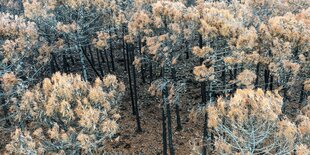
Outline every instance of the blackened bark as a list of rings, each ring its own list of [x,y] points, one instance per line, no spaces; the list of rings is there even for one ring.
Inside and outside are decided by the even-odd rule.
[[[180,115],[179,110],[180,112],[179,107],[178,99],[175,104],[176,116],[177,128],[175,128],[179,131],[182,130],[182,127]],[[177,80],[176,77],[176,71],[174,67],[172,67],[171,70],[172,74],[172,78],[174,82],[175,84]]]
[[[136,119],[137,127],[136,131],[138,132],[142,132],[141,124],[140,122],[139,109],[138,102],[137,89],[136,74],[136,70],[132,63],[131,63],[133,76],[133,86],[135,101],[134,99],[135,106],[134,104],[135,109],[135,113]],[[130,62],[132,62],[134,58],[134,49],[132,49],[130,53],[131,57],[131,61]]]
[[[205,134],[206,130],[204,130],[208,128],[207,125],[206,121],[208,120],[204,120],[205,122],[204,121],[203,137],[203,155],[206,155],[207,151],[207,141],[204,139],[207,139],[207,134]],[[204,104],[206,107],[207,102],[206,104],[207,101],[206,96],[206,82],[204,81],[202,82],[201,83],[201,88],[202,104]],[[203,45],[203,41],[202,36],[203,35],[199,34],[199,46],[201,49]],[[203,63],[203,59],[201,57],[200,61],[201,65]]]
[[[95,67],[95,62],[94,58],[90,45],[88,47],[88,52],[90,53],[92,65],[93,63]]]
[[[114,60],[113,49],[112,44],[111,42],[110,49],[110,56],[111,60],[112,70],[115,71],[115,67]]]
[[[57,62],[56,57],[54,53],[50,54],[52,55],[52,60],[53,60],[55,65],[56,71],[60,70],[60,68]]]
[[[301,89],[299,103],[301,104],[303,102],[304,98],[304,84],[302,84],[302,88]]]
[[[270,75],[270,80],[269,89],[270,90],[272,91],[273,89],[273,82],[274,76],[272,75]],[[269,73],[270,74],[270,70]]]
[[[141,69],[141,74],[142,82],[145,83],[146,82],[145,77],[145,68],[143,63],[142,62]],[[140,34],[138,38],[138,44],[140,56],[142,54],[142,50],[141,52],[142,48],[141,41]]]
[[[167,139],[167,134],[166,129],[167,131],[166,126],[166,117],[165,115],[164,102],[161,107],[162,113],[162,137],[163,151],[163,155],[168,155]]]
[[[132,105],[132,113],[133,115],[137,114],[135,112],[135,104],[134,99],[132,86],[132,82],[131,75],[130,66],[129,62],[130,62],[129,50],[129,46],[130,45],[126,44],[126,49],[127,61],[128,59],[127,63],[128,77],[129,82],[128,80],[129,84],[130,94]]]
[[[150,83],[152,83],[153,79],[153,70],[152,61],[151,63],[150,61],[149,66],[150,79]]]
[[[124,48],[122,48],[124,63],[124,69],[126,72],[128,67],[127,66],[126,52],[125,41],[124,35],[125,37],[125,29],[123,25],[122,30],[122,47]]]
[[[223,68],[222,75],[221,75],[223,86],[224,91],[226,88],[226,67],[224,63]],[[225,95],[223,91],[222,90],[222,95]]]
[[[186,40],[185,42],[186,50],[185,48],[186,52],[185,50],[186,54],[186,59],[189,59],[189,53],[188,42]]]
[[[56,68],[53,60],[53,56],[52,59],[50,62],[51,74],[54,74],[56,72]]]
[[[91,61],[87,55],[86,50],[86,48],[82,48],[82,51],[85,57],[89,63],[91,67],[95,73],[98,77],[102,78],[98,71],[97,70],[94,65]]]
[[[288,88],[284,88],[283,94],[283,98],[282,111],[283,114],[286,114],[286,108],[288,100],[287,94],[288,90]]]
[[[204,81],[202,82],[201,83],[201,89],[202,103],[205,104],[206,104],[206,82]]]
[[[258,88],[259,77],[260,67],[260,63],[257,63],[256,68],[256,77],[255,84],[255,88]]]
[[[0,86],[0,94],[3,94],[1,95],[3,96],[0,95],[0,101],[2,108],[5,119],[6,118],[9,116],[9,109],[6,103],[5,97],[4,95],[4,91]],[[5,125],[8,126],[12,125],[11,124],[9,120],[10,119],[6,119],[6,121]],[[0,80],[0,85],[1,87],[2,83]]]
[[[74,59],[72,55],[70,55],[70,58],[72,65],[75,65],[75,63]]]
[[[181,131],[182,130],[182,126],[180,114],[179,110],[180,112],[179,105],[180,104],[176,104],[175,108],[176,112],[177,127],[176,130]]]
[[[172,126],[171,119],[172,121],[171,116],[171,112],[170,105],[168,102],[166,105],[167,115],[168,119],[167,117],[168,121],[167,119],[168,129],[168,139],[169,147],[170,155],[174,155],[175,153],[174,154],[174,149],[172,135]]]
[[[208,142],[208,114],[209,113],[205,112],[204,119],[203,135],[203,146],[202,155],[204,155],[208,154],[207,146]]]
[[[206,102],[206,82],[204,81],[202,82],[201,83],[201,89],[202,103],[205,104]],[[203,35],[199,34],[199,46],[201,49],[203,45],[203,41],[202,36]],[[203,63],[203,59],[201,57],[200,62],[201,65]]]
[[[168,135],[168,143],[170,155],[174,155],[174,150],[172,136],[172,131],[171,118],[171,114],[170,103],[168,103],[168,92],[167,87],[165,84],[163,91],[162,89],[163,97],[163,106],[167,107],[166,108],[167,115]]]
[[[104,77],[104,73],[101,60],[100,57],[101,59],[101,53],[100,55],[98,48],[96,51],[98,64],[99,66],[100,72],[102,77]]]
[[[237,68],[238,66],[239,65],[235,64],[233,69],[230,71],[231,75],[230,80],[233,80],[237,78],[238,71]],[[234,92],[235,92],[237,88],[237,84],[235,82],[233,85],[232,83],[231,92],[230,90],[230,95],[234,94]]]
[[[265,69],[264,76],[265,87],[265,91],[267,91],[269,83],[269,70],[267,69]]]
[[[107,53],[106,49],[104,49],[104,52],[107,66],[109,74],[111,71],[110,70],[110,66]],[[128,52],[128,51],[127,50],[127,52]]]
[[[67,61],[67,59],[65,54],[66,53],[62,54],[63,60],[63,72],[67,73],[69,70],[69,65]]]
[[[209,92],[208,90],[209,94],[209,101],[210,105],[215,99],[216,101],[215,92],[212,91],[212,83],[210,83],[209,88]],[[214,150],[214,146],[215,140],[214,133],[211,132],[210,136],[211,138],[211,147],[210,145],[212,151],[213,148]],[[207,122],[206,127],[207,125],[207,130],[209,129],[208,124],[208,116],[205,121]],[[208,135],[207,133],[207,137],[208,139]],[[212,130],[214,130],[213,127]]]
[[[111,60],[112,70],[115,71],[115,67],[114,60],[113,50],[112,39],[110,41],[110,56]],[[111,37],[112,35],[112,33],[110,29],[109,33]]]
[[[103,54],[101,53],[104,51],[100,50],[99,51],[99,52],[101,59],[103,65],[105,63],[105,59]]]

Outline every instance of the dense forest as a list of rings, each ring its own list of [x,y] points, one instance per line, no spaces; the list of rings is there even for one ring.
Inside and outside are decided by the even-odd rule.
[[[0,154],[50,155],[63,154],[127,154],[199,155],[216,154],[260,155],[264,154],[289,155],[310,155],[310,0],[305,0],[0,0]]]

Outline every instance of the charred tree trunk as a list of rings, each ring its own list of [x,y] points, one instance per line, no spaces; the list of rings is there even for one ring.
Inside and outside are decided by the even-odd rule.
[[[266,92],[268,90],[269,80],[269,71],[266,67],[264,74],[265,90]]]
[[[174,155],[175,153],[174,154],[174,149],[172,135],[172,126],[171,119],[172,121],[171,116],[171,112],[170,105],[168,102],[166,105],[167,112],[167,116],[168,132],[168,139],[169,147],[170,155]]]
[[[86,48],[82,48],[83,53],[86,59],[89,63],[92,69],[98,77],[103,78],[101,76],[95,67],[95,66],[92,62],[87,55],[86,50]]]
[[[204,119],[203,134],[203,146],[202,155],[207,155],[208,153],[207,147],[208,141],[208,114],[209,113],[205,112]]]
[[[136,75],[136,71],[135,66],[133,66],[132,62],[134,58],[134,49],[131,49],[130,52],[131,58],[130,62],[132,67],[133,79],[133,80],[134,97],[135,97],[134,103],[136,120],[137,127],[136,131],[138,132],[142,132],[141,124],[140,121],[139,110],[138,101],[137,88]]]
[[[145,68],[143,62],[141,65],[141,74],[142,82],[145,83],[146,82],[145,79]],[[138,38],[138,44],[140,56],[142,53],[142,48],[140,34]]]
[[[150,79],[150,83],[152,83],[153,79],[153,70],[152,61],[151,63],[150,61],[149,66]]]
[[[2,110],[6,121],[5,122],[5,126],[10,126],[11,124],[10,120],[7,118],[9,115],[9,107],[7,105],[5,98],[6,98],[4,92],[4,90],[0,87],[0,102],[1,104],[0,105],[2,106]],[[2,85],[2,81],[0,81],[0,86],[1,86]]]
[[[69,70],[69,65],[67,61],[67,59],[65,53],[62,54],[63,64],[63,72],[67,73]]]
[[[124,39],[125,35],[125,28],[123,25],[122,30],[122,48],[124,63],[124,69],[126,72],[128,67],[127,66],[126,52],[125,37]]]
[[[210,83],[209,88],[209,102],[210,104],[215,100],[217,99],[214,97],[215,95],[214,91],[211,89],[213,89],[212,87],[212,83]],[[214,148],[215,137],[213,133],[211,131],[211,136],[210,134],[211,140],[211,147],[210,145],[212,151]],[[205,123],[208,123],[208,117],[205,119],[207,119]],[[207,130],[209,129],[208,124],[206,124],[207,126]],[[209,137],[208,133],[206,138],[208,139]],[[213,131],[213,128],[212,129]]]
[[[284,79],[285,81],[283,91],[283,100],[282,109],[282,113],[284,114],[286,113],[286,109],[287,103],[289,102],[288,93],[287,95],[288,91],[289,88],[287,84],[288,82],[290,77],[289,76],[289,75],[286,76],[285,74]]]
[[[205,133],[208,128],[208,124],[206,123],[207,121],[205,117],[204,120],[205,118],[204,122],[203,135],[203,150],[202,155],[206,155],[207,151],[207,143],[206,138],[207,140],[207,134],[205,134]],[[204,81],[202,82],[201,83],[201,92],[202,100],[202,104],[206,106],[207,102],[206,93],[206,82]],[[199,34],[199,46],[202,50],[203,45],[203,41],[202,36],[203,35]],[[200,62],[203,66],[202,62],[203,64],[203,60],[201,57]]]
[[[108,56],[106,49],[104,49],[104,52],[107,66],[109,74],[111,72],[110,67]],[[127,52],[128,52],[128,51],[127,50]]]
[[[110,41],[110,54],[112,69],[112,71],[115,71],[115,67],[114,60],[113,50],[112,39],[110,39],[109,43]],[[109,32],[110,36],[112,36],[112,33],[111,28]]]
[[[179,131],[183,130],[182,129],[182,127],[180,115],[179,103],[178,100],[175,102],[176,117],[177,127],[176,129]],[[176,77],[176,71],[174,67],[171,68],[172,72],[171,70],[172,74],[172,78],[175,84],[177,80]]]
[[[269,90],[271,90],[272,92],[273,88],[273,84],[274,76],[270,74],[270,70],[269,73],[270,75],[270,79]]]
[[[100,55],[98,48],[96,52],[97,56],[97,59],[100,71],[101,75],[101,77],[104,77],[104,73],[101,60],[100,57],[101,59],[101,53]]]
[[[167,146],[168,146],[169,146],[169,150],[171,154],[171,147],[173,150],[172,139],[171,141],[172,137],[170,130],[171,128],[171,116],[168,116],[168,108],[167,104],[169,104],[168,101],[168,92],[166,84],[165,73],[165,66],[164,66],[160,68],[161,70],[161,75],[163,82],[162,84],[164,85],[162,91],[162,104],[163,112],[162,116],[163,130],[163,148],[164,150],[163,154],[167,154]],[[168,122],[168,127],[167,129],[166,125],[167,116],[170,117],[170,122]],[[167,144],[167,136],[168,136],[168,145]],[[167,134],[167,130],[168,130],[168,135]],[[171,146],[172,144],[172,148]],[[170,111],[170,108],[169,109]]]
[[[78,47],[76,44],[75,48],[76,46],[76,49],[79,53],[80,60],[82,67],[83,77],[86,82],[88,79],[87,70],[84,58],[83,51],[81,48],[82,47]]]
[[[189,54],[188,43],[189,42],[185,41],[185,46],[186,50],[185,48],[186,52],[185,50],[186,55],[186,59],[189,59]]]
[[[72,55],[69,55],[70,60],[73,66],[74,64],[75,66],[75,61]]]
[[[56,69],[53,58],[52,56],[50,63],[51,74],[54,74],[56,71]]]
[[[206,82],[204,81],[202,82],[201,83],[201,89],[202,103],[205,104],[206,104]],[[203,35],[199,34],[199,46],[201,49],[203,45],[203,41],[202,36]],[[201,57],[200,62],[201,65],[203,63],[203,59]]]
[[[256,68],[256,77],[255,84],[255,88],[258,88],[259,77],[260,67],[260,63],[257,63]]]
[[[57,62],[56,57],[54,53],[51,53],[53,62],[54,62],[56,71],[59,71],[60,69],[60,68]]]
[[[133,93],[132,83],[131,74],[130,67],[130,63],[129,65],[130,60],[129,49],[130,51],[129,47],[130,48],[128,44],[126,44],[126,50],[127,60],[128,60],[127,62],[128,78],[130,93],[131,100],[132,104],[132,113],[133,115],[137,114],[135,112],[135,105]]]
[[[300,97],[299,102],[301,105],[304,99],[304,84],[302,84],[301,92],[300,93]]]
[[[90,53],[91,59],[90,59],[92,64],[95,66],[95,62],[93,54],[91,48],[90,44],[88,47],[88,52]]]
[[[238,74],[238,64],[236,64],[235,63],[233,72],[234,74],[234,79],[236,79]],[[233,88],[232,95],[235,91],[236,93],[237,88],[237,84],[235,82],[232,86],[233,86],[232,90]]]
[[[172,136],[172,130],[171,117],[171,113],[170,104],[168,100],[168,94],[169,96],[166,84],[165,85],[162,91],[163,95],[163,106],[165,106],[167,115],[168,135],[168,143],[170,155],[174,155],[174,150]]]
[[[224,63],[223,65],[223,69],[221,77],[223,85],[223,89],[226,90],[226,67]],[[222,95],[225,95],[225,92],[222,91]]]
[[[168,155],[167,139],[167,134],[166,129],[167,131],[166,126],[166,117],[165,113],[164,102],[161,107],[162,113],[162,137],[163,151],[163,155]]]

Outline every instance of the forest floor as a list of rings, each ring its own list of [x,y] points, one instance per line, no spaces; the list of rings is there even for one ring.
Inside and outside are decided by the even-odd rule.
[[[132,114],[130,92],[127,90],[120,107],[120,115],[122,116],[119,122],[119,131],[117,135],[106,143],[105,150],[109,153],[132,154],[152,154],[156,155],[162,154],[162,131],[161,108],[160,109],[161,102],[160,98],[151,96],[148,90],[150,83],[148,78],[146,83],[142,83],[141,74],[137,72],[138,90],[138,95],[139,101],[138,101],[141,120],[141,124],[143,131],[139,133],[136,132],[136,122],[135,115]],[[172,108],[173,142],[176,155],[186,155],[190,154],[192,147],[191,143],[196,142],[202,138],[203,124],[203,120],[201,116],[197,116],[197,120],[190,118],[191,109],[200,103],[200,92],[199,85],[190,82],[187,86],[186,91],[181,97],[179,105],[180,105],[180,113],[182,125],[182,130],[177,132],[176,128],[177,124],[176,122],[175,105]],[[189,68],[189,64],[185,65],[183,69],[179,69],[177,75],[189,76],[191,72],[184,68]],[[129,88],[127,74],[123,74],[123,77],[118,75],[126,84]]]
[[[120,113],[122,117],[119,123],[119,132],[116,137],[107,142],[105,149],[108,152],[114,153],[135,154],[162,154],[162,131],[161,110],[159,106],[161,100],[157,100],[156,97],[145,98],[144,103],[140,103],[140,107],[141,125],[143,130],[140,134],[136,132],[136,124],[135,117],[136,116],[132,115],[131,104],[130,98],[128,93],[125,98],[120,109]],[[173,127],[173,142],[176,154],[179,155],[186,155],[190,154],[192,148],[190,143],[196,139],[200,139],[202,133],[203,127],[203,123],[201,119],[197,122],[193,123],[191,119],[189,118],[190,110],[185,107],[193,107],[193,105],[188,105],[195,102],[186,102],[188,99],[188,97],[182,96],[180,111],[182,124],[182,130],[177,132],[176,127],[176,123],[175,110],[172,111]],[[147,94],[141,94],[141,97],[150,96]],[[146,90],[141,92],[148,93]],[[199,94],[198,92],[195,94]]]

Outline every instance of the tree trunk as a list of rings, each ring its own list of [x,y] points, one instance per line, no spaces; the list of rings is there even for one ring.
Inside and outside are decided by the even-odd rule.
[[[272,92],[273,88],[273,79],[274,79],[273,75],[270,74],[270,70],[269,72],[270,76],[270,79],[269,90],[271,90]]]
[[[185,46],[186,50],[185,48],[186,52],[185,50],[186,54],[186,59],[189,59],[189,54],[188,43],[189,42],[185,41],[185,45],[186,47]]]
[[[101,60],[100,58],[101,58],[98,48],[96,52],[97,56],[97,59],[100,71],[101,75],[101,77],[104,77],[104,73]]]
[[[165,113],[164,102],[161,107],[162,113],[162,137],[163,151],[163,155],[168,155],[167,140],[166,124],[166,118]]]
[[[141,74],[142,82],[145,83],[145,68],[143,62],[141,65]],[[142,48],[141,41],[140,34],[138,38],[138,42],[139,52],[141,56],[142,54],[142,50],[141,52]]]
[[[150,79],[150,83],[152,83],[153,79],[153,70],[152,61],[151,63],[150,61],[149,66]]]
[[[56,71],[55,65],[54,62],[53,58],[54,60],[53,56],[50,61],[51,74],[54,74]]]
[[[133,94],[132,83],[131,79],[132,81],[131,77],[130,64],[129,65],[130,60],[129,51],[129,46],[130,45],[126,44],[126,47],[127,61],[128,59],[127,64],[128,76],[129,84],[130,94],[132,105],[132,113],[133,115],[137,114],[135,112],[135,104]]]
[[[93,63],[95,67],[95,62],[94,58],[90,45],[88,47],[88,52],[90,53],[92,65]],[[86,51],[86,53],[87,53],[87,52]]]
[[[266,92],[268,90],[269,80],[269,71],[266,67],[264,74],[265,90]]]
[[[256,75],[255,86],[256,90],[258,88],[259,76],[260,67],[260,63],[257,63],[256,68]]]
[[[180,115],[179,110],[180,112],[179,107],[179,101],[178,98],[175,102],[176,117],[177,127],[176,129],[179,131],[182,130],[182,127]],[[177,80],[176,77],[176,71],[174,67],[172,67],[171,70],[172,74],[172,78],[174,82],[174,84],[175,84]]]
[[[203,146],[202,155],[207,155],[208,153],[207,147],[208,141],[208,112],[206,111],[204,116],[204,120],[203,135]]]
[[[134,108],[135,106],[135,112],[137,127],[136,131],[138,132],[142,132],[141,124],[140,122],[139,109],[138,102],[137,89],[136,76],[136,72],[135,65],[134,67],[132,63],[131,63],[133,75],[133,84],[135,101],[134,104],[135,102]],[[131,61],[129,62],[132,62],[134,58],[134,49],[132,49],[130,53],[131,55]]]
[[[58,70],[59,72],[60,68],[57,62],[56,57],[54,53],[51,53],[52,57],[52,61],[53,59],[55,66],[57,72]]]
[[[222,75],[221,76],[223,84],[223,88],[226,92],[226,67],[224,63],[223,68]],[[222,95],[225,95],[225,92],[222,91]]]
[[[110,66],[107,53],[106,49],[104,49],[105,59],[106,57],[106,62],[109,74],[111,71],[110,70]]]
[[[300,98],[299,102],[301,105],[304,99],[304,84],[302,84],[302,86],[300,94]]]
[[[111,60],[112,70],[115,71],[115,67],[114,60],[113,50],[112,39],[110,41],[110,56]],[[112,36],[111,28],[109,32],[110,36]]]
[[[126,51],[125,38],[124,40],[125,33],[125,29],[123,25],[122,30],[122,46],[123,48],[122,49],[124,61],[124,69],[126,72],[128,67],[127,66]]]
[[[175,153],[174,154],[174,149],[172,135],[172,126],[171,119],[172,121],[171,116],[171,112],[170,105],[168,102],[166,105],[167,115],[168,119],[167,117],[168,121],[167,119],[168,125],[168,139],[169,147],[170,155],[174,155]]]
[[[201,89],[202,103],[205,104],[206,102],[206,82],[204,81],[202,82],[201,83]],[[203,41],[202,36],[203,35],[199,34],[199,46],[202,50],[203,45]],[[200,58],[200,64],[202,64],[203,60],[204,59]]]
[[[180,111],[178,102],[175,107],[176,113],[177,126],[176,130],[177,128],[177,131],[181,131],[182,129],[182,127],[180,114],[179,110]]]
[[[84,48],[82,48],[83,53],[86,59],[90,65],[93,71],[95,72],[96,76],[101,77],[99,78],[103,78],[101,76],[95,67],[95,66],[92,62],[87,55],[86,51],[86,47]]]
[[[65,53],[62,54],[63,64],[63,72],[67,73],[69,71],[69,67],[66,56],[65,57]]]
[[[80,49],[76,44],[75,46],[77,51],[79,51],[80,63],[81,61],[83,76],[84,80],[87,81],[88,80],[87,71],[87,70],[84,58],[83,52],[80,46]]]

